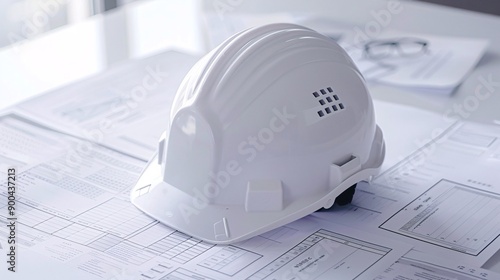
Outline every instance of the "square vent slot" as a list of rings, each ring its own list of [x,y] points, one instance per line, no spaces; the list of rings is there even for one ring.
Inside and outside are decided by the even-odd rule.
[[[338,95],[334,91],[331,86],[326,88],[316,91],[312,93],[312,94],[322,107],[317,113],[319,117],[325,117],[334,113],[341,111],[345,109],[345,105],[341,101]]]

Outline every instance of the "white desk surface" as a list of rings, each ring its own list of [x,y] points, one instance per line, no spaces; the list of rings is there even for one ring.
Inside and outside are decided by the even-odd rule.
[[[181,49],[188,52],[201,54],[207,51],[205,40],[204,27],[200,20],[200,12],[214,12],[214,1],[194,1],[139,1],[105,15],[96,16],[82,23],[58,29],[33,39],[0,49],[0,110],[17,101],[50,90],[102,71],[110,65],[129,58],[139,58],[171,48]],[[486,100],[480,102],[476,110],[468,111],[464,119],[488,123],[500,123],[500,35],[500,17],[472,12],[413,1],[399,1],[403,12],[392,16],[387,28],[395,28],[404,31],[453,36],[463,36],[490,39],[490,45],[485,55],[473,71],[451,96],[432,95],[383,85],[370,85],[370,90],[375,99],[404,104],[433,111],[444,115],[449,111],[469,100],[480,83],[478,78],[491,79],[497,83],[491,96]],[[267,1],[261,0],[245,1],[221,1],[232,5],[224,14],[250,13],[257,14],[288,12],[298,15],[309,15],[325,17],[364,28],[367,23],[374,20],[373,13],[387,8],[387,1],[367,0],[348,1],[334,0],[298,1],[283,0]],[[496,254],[484,267],[500,272],[500,253]]]

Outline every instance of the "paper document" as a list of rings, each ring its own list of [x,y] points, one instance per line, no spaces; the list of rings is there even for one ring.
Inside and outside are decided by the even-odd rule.
[[[472,70],[486,51],[488,44],[487,40],[471,38],[463,38],[443,36],[436,36],[425,34],[415,34],[399,31],[389,30],[374,38],[364,38],[360,36],[345,36],[340,43],[353,59],[355,63],[367,80],[390,85],[412,88],[421,91],[429,91],[438,93],[449,94],[459,85]]]
[[[386,152],[382,168],[382,172],[393,166],[428,143],[434,138],[453,125],[455,121],[438,114],[413,107],[386,102],[378,100],[373,100],[377,125],[383,130]],[[401,127],[407,127],[412,129],[406,129],[401,133]],[[394,116],[404,116],[404,118],[398,118]]]
[[[500,209],[500,187],[496,170],[500,170],[500,127],[466,122],[456,122],[440,135],[380,175],[369,185],[365,183],[359,184],[352,204],[337,211],[323,211],[313,215],[386,236],[394,239],[413,244],[417,250],[445,257],[449,259],[464,260],[473,265],[482,266],[500,247],[500,218],[496,214]]]
[[[373,280],[397,280],[401,279],[410,280],[433,280],[437,279],[442,280],[489,280],[500,279],[500,274],[466,264],[456,260],[452,261],[444,259],[412,250],[384,271],[384,272]]]
[[[197,60],[196,57],[173,51],[170,51],[147,58],[130,62],[114,67],[99,75],[32,99],[19,105],[19,109],[29,116],[38,120],[43,120],[45,124],[81,136],[89,141],[110,146],[146,160],[150,158],[156,149],[161,132],[165,130],[168,123],[171,105],[178,87],[186,73]]]
[[[18,170],[18,185],[16,205],[17,217],[17,245],[30,250],[23,253],[33,252],[59,261],[61,265],[88,273],[88,279],[123,279],[123,274],[144,279],[160,278],[167,279],[293,279],[300,276],[312,279],[330,279],[336,277],[343,279],[371,279],[409,250],[412,246],[391,241],[341,226],[310,218],[306,218],[243,242],[229,246],[215,246],[184,234],[161,224],[138,210],[129,200],[129,192],[146,162],[117,151],[95,144],[88,146],[83,154],[79,149],[87,141],[42,126],[30,120],[14,115],[5,115],[0,120],[0,128],[9,126],[10,130],[0,129],[0,138],[6,145],[0,146],[0,153],[3,154],[23,139],[33,139],[29,143],[34,145],[47,139],[58,139],[57,145],[63,148],[47,152],[45,161],[34,164],[30,162]],[[8,235],[6,182],[2,182],[0,196],[0,243],[4,244]]]

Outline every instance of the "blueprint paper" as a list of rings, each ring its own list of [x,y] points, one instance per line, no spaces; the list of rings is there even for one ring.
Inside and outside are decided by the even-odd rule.
[[[17,244],[24,249],[24,254],[37,254],[59,262],[70,273],[74,270],[88,274],[89,279],[217,279],[292,279],[299,276],[311,279],[330,279],[335,276],[344,279],[371,279],[407,252],[412,246],[381,238],[355,230],[308,217],[243,242],[227,246],[216,246],[197,239],[160,224],[137,209],[128,201],[128,194],[145,162],[136,158],[96,144],[88,147],[85,154],[74,154],[85,140],[50,129],[17,115],[9,114],[0,119],[1,139],[4,144],[0,149],[2,153],[21,141],[31,139],[30,146],[41,145],[56,138],[61,149],[45,154],[45,161],[32,165],[26,164],[18,168],[18,187],[16,208],[18,221]],[[8,233],[5,225],[7,216],[6,182],[3,182],[0,197],[0,233],[2,245]]]
[[[500,209],[500,189],[497,172],[500,168],[500,127],[467,122],[456,122],[431,141],[374,179],[371,186],[365,183],[359,184],[352,204],[337,211],[325,211],[313,214],[323,218],[366,230],[397,240],[413,244],[417,250],[457,260],[466,260],[470,265],[481,266],[500,248],[500,218],[497,214]]]
[[[443,117],[442,115],[409,106],[391,103],[379,100],[373,100],[377,125],[383,130],[386,147],[386,152],[384,162],[381,169],[382,173],[399,162],[429,142],[455,123],[455,120]],[[412,129],[405,129],[404,133],[401,133],[401,127],[408,127]],[[404,118],[395,118],[395,116],[404,116]]]
[[[18,109],[31,118],[42,120],[44,124],[77,135],[90,141],[109,146],[128,153],[145,160],[149,159],[156,149],[161,132],[165,130],[169,120],[170,107],[178,87],[186,73],[197,60],[197,57],[174,51],[169,51],[164,53],[143,59],[124,63],[92,78],[67,86],[32,99],[19,105]]]
[[[500,279],[500,274],[477,267],[471,266],[456,260],[452,261],[444,259],[431,255],[426,254],[413,250],[412,250],[403,257],[388,268],[373,280],[394,280],[398,279],[413,280],[429,279],[450,280],[487,280]]]

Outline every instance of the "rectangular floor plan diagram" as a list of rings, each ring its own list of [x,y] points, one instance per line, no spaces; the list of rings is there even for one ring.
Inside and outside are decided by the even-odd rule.
[[[481,251],[498,237],[500,226],[494,218],[500,211],[500,195],[446,180],[441,180],[420,196],[399,211],[379,227],[396,233],[471,255],[478,255]]]

